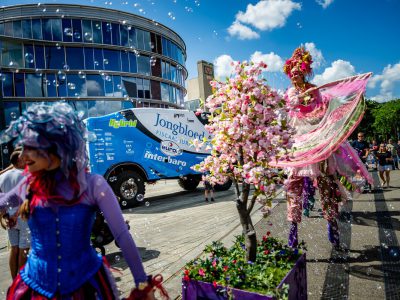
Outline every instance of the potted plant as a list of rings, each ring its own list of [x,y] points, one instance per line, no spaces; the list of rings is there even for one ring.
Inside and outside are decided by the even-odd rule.
[[[224,82],[212,81],[213,94],[206,99],[205,106],[209,113],[207,129],[211,135],[211,140],[194,140],[193,143],[196,148],[207,147],[211,148],[211,154],[202,162],[194,167],[194,169],[205,174],[206,180],[214,184],[222,184],[228,180],[232,180],[235,191],[235,200],[240,222],[242,226],[244,249],[246,262],[255,262],[260,255],[258,251],[256,234],[251,218],[251,212],[257,200],[266,207],[270,207],[272,199],[275,195],[277,184],[283,181],[283,172],[271,166],[271,162],[283,159],[288,159],[293,142],[292,137],[294,130],[288,123],[285,101],[276,91],[272,90],[260,76],[267,66],[264,62],[256,63],[233,63],[234,71],[233,75]],[[280,264],[270,271],[279,273]],[[258,280],[263,280],[263,274]],[[252,272],[249,268],[244,270]],[[287,273],[287,268],[282,271]]]
[[[306,268],[304,246],[302,242],[299,248],[294,249],[289,247],[279,240],[269,236],[269,231],[257,245],[257,256],[255,261],[247,261],[243,236],[237,236],[233,246],[228,249],[220,242],[214,242],[205,248],[203,257],[195,259],[186,264],[183,277],[182,290],[183,300],[210,299],[255,299],[259,300],[270,299],[307,299]]]

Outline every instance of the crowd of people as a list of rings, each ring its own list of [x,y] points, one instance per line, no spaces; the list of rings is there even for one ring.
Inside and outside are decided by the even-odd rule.
[[[359,132],[357,135],[357,140],[351,142],[352,146],[356,149],[361,159],[366,166],[373,169],[379,171],[379,176],[381,180],[380,187],[385,188],[390,188],[390,172],[393,170],[399,169],[400,145],[400,140],[398,140],[396,144],[392,139],[388,139],[386,143],[383,141],[379,143],[374,139],[369,143],[365,140],[365,136],[363,132]]]

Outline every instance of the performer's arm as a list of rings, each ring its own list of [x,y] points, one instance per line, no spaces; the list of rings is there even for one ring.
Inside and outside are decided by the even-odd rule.
[[[98,175],[92,175],[95,176],[94,181],[93,194],[96,202],[103,213],[106,220],[116,241],[121,249],[124,257],[130,269],[135,281],[137,287],[141,283],[147,282],[147,276],[144,270],[139,252],[133,239],[123,218],[121,210],[117,200],[112,190],[104,178]]]
[[[21,180],[13,189],[6,193],[0,193],[0,212],[4,212],[8,209],[11,209],[19,206],[23,201],[22,199],[25,197],[25,187],[26,185],[25,180]]]

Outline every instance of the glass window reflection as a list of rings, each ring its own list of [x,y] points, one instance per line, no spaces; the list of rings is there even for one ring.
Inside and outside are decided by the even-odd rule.
[[[73,41],[76,42],[81,42],[82,40],[82,29],[81,20],[79,19],[72,19],[73,37]]]
[[[57,80],[57,91],[58,97],[66,97],[67,95],[67,78],[66,74],[62,71],[59,71],[57,74],[56,78]]]
[[[127,51],[121,51],[121,61],[122,71],[124,72],[128,72],[130,71],[129,64],[129,52]]]
[[[34,73],[36,74],[25,74],[25,85],[26,97],[45,97],[46,95],[46,90],[47,86],[46,85],[46,81],[42,75],[38,74]]]
[[[169,102],[169,85],[165,83],[161,83],[161,100],[164,101]]]
[[[25,38],[31,39],[32,37],[32,31],[31,20],[29,19],[25,19],[23,20],[22,21],[22,37]]]
[[[42,30],[41,19],[32,19],[32,33],[33,39],[42,39]]]
[[[7,102],[3,102],[4,110],[5,121],[5,125],[7,126],[14,120],[20,116],[20,103],[15,101],[11,102],[5,101]]]
[[[35,56],[36,68],[40,69],[44,69],[45,67],[45,61],[44,50],[44,46],[40,45],[36,45],[34,46],[35,50]]]
[[[144,50],[145,49],[144,46],[144,34],[143,30],[137,29],[136,28],[137,44],[137,48],[140,49]]]
[[[49,46],[45,46],[45,50],[46,68],[49,69],[62,69],[65,64],[65,60],[64,49],[63,47]]]
[[[113,77],[113,96],[116,97],[123,97],[123,89],[121,80],[121,76],[115,75]]]
[[[102,30],[103,40],[103,44],[111,44],[111,36],[112,24],[109,22],[102,22]]]
[[[62,28],[61,19],[51,19],[52,27],[53,42],[54,41],[62,41]]]
[[[13,36],[13,23],[10,21],[4,23],[4,35],[9,36]]]
[[[119,24],[113,23],[112,24],[111,30],[112,34],[112,44],[115,45],[120,45],[120,37]]]
[[[104,69],[103,62],[103,51],[102,49],[94,48],[94,69],[97,70],[102,70]]]
[[[83,48],[79,47],[66,47],[66,60],[67,64],[71,70],[79,70],[84,69],[84,53]]]
[[[105,75],[103,76],[102,76],[104,80],[105,86],[105,96],[110,97],[114,96],[113,95],[113,85],[112,76],[110,75]]]
[[[129,31],[129,45],[135,48],[138,48],[137,41],[136,31],[135,28],[132,27]]]
[[[125,25],[121,25],[120,28],[121,42],[121,46],[129,47],[129,38],[128,27]]]
[[[103,58],[104,68],[105,70],[120,71],[121,69],[120,51],[116,50],[103,49]]]
[[[24,62],[25,68],[35,68],[34,50],[34,49],[33,45],[27,44],[25,44],[24,47]]]
[[[84,42],[91,43],[93,42],[92,23],[92,21],[90,20],[82,20],[83,34],[83,38]]]
[[[13,36],[18,38],[22,38],[22,25],[21,20],[15,20],[17,21],[13,21]]]
[[[45,80],[44,83],[46,84],[47,88],[47,97],[57,97],[57,82],[55,74],[46,74]]]
[[[72,42],[73,31],[72,28],[72,23],[71,19],[67,19],[65,17],[62,21],[62,25],[63,41],[68,42]]]
[[[151,47],[150,32],[146,31],[143,31],[143,39],[144,47],[143,49],[147,51],[152,51]]]
[[[131,73],[137,73],[137,58],[134,52],[129,52],[129,69]]]
[[[92,21],[93,27],[92,25],[93,35],[93,42],[101,44],[102,42],[102,22],[100,21]]]
[[[89,117],[93,117],[105,115],[106,107],[106,102],[102,100],[98,100],[100,101],[88,101],[88,115]]]
[[[93,52],[93,48],[89,48],[88,47],[84,48],[84,53],[85,65],[85,69],[89,70],[93,70],[94,68],[94,61]]]
[[[99,75],[86,75],[86,80],[87,94],[89,97],[92,96],[104,96],[104,82],[101,76]]]
[[[67,90],[68,96],[73,97],[84,97],[87,95],[86,84],[85,78],[80,78],[82,77],[77,74],[69,74],[67,77]]]
[[[15,42],[11,41],[3,41],[2,46],[2,65],[4,66],[16,68],[24,66],[22,56],[23,51],[22,50],[22,43]]]
[[[13,97],[14,95],[14,89],[13,78],[13,74],[8,72],[4,72],[1,77],[3,86],[3,96],[8,97]]]
[[[88,116],[88,101],[71,101],[76,111],[80,112],[80,111],[84,112],[83,118],[87,118]]]
[[[42,29],[43,39],[46,40],[52,40],[51,23],[51,19],[42,19]]]
[[[138,58],[137,56],[138,72],[138,73],[143,74],[149,76],[150,76],[150,58],[147,56],[139,56]]]

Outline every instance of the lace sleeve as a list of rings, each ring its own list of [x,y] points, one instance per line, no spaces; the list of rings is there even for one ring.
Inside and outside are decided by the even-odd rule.
[[[287,92],[285,96],[287,104],[287,106],[293,108],[300,104],[300,102],[297,94],[295,89],[292,86]]]
[[[26,188],[26,184],[24,180],[21,181],[21,182],[16,185],[13,189],[6,193],[1,193],[0,191],[0,212],[4,212],[5,210],[14,208],[19,207],[25,197]]]
[[[147,282],[147,276],[144,270],[139,252],[133,239],[123,218],[122,213],[117,200],[112,190],[104,178],[99,175],[92,175],[90,182],[93,196],[96,203],[104,214],[105,219],[109,225],[114,237],[121,249],[124,257],[130,269],[135,281],[137,287],[140,282]]]

